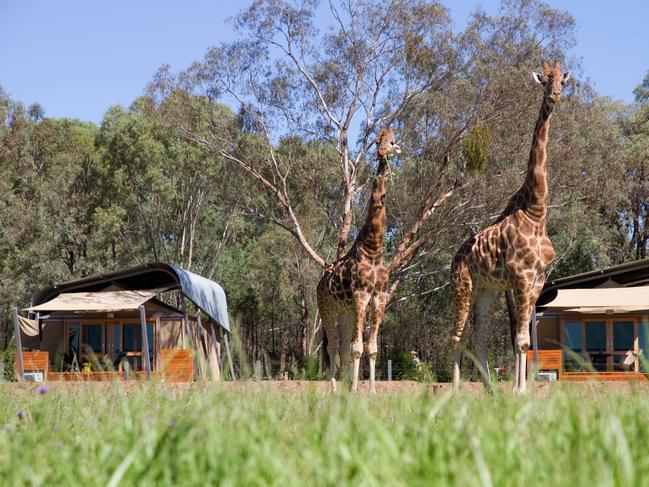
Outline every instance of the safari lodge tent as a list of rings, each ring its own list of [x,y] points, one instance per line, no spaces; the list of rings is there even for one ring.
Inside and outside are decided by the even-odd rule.
[[[528,351],[528,366],[537,363],[539,378],[547,380],[646,380],[649,369],[649,258],[604,269],[571,276],[547,282],[537,302],[537,325],[532,324],[532,350]]]
[[[159,377],[171,381],[189,381],[197,379],[220,380],[223,361],[220,344],[224,343],[231,377],[234,377],[228,343],[229,323],[225,293],[217,283],[196,274],[171,265],[156,262],[58,284],[44,289],[36,295],[27,311],[29,318],[23,318],[14,307],[14,321],[17,343],[15,367],[17,380],[106,380]]]

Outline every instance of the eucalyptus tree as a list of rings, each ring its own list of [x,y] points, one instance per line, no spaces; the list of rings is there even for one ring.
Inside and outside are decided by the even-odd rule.
[[[183,135],[238,166],[261,185],[278,204],[273,215],[262,215],[291,233],[315,263],[324,268],[327,262],[345,254],[354,219],[354,210],[370,173],[367,162],[378,127],[397,123],[426,93],[441,93],[464,68],[459,42],[452,32],[448,12],[438,2],[422,1],[345,2],[322,5],[314,1],[296,3],[260,0],[253,3],[236,18],[235,24],[241,36],[239,40],[210,49],[204,59],[178,75],[173,75],[165,67],[156,75],[151,91],[160,103],[161,112]],[[456,179],[431,186],[420,202],[421,209],[407,225],[408,229],[395,254],[393,269],[404,267],[428,236],[419,233],[429,216],[452,196],[460,184]],[[321,187],[308,194],[321,208],[335,234],[335,252],[324,258],[316,243],[325,240],[312,230],[308,234],[296,211],[296,201],[306,197],[293,191],[297,188],[304,190],[305,172],[314,170],[321,175]],[[305,168],[295,153],[278,151],[278,141],[296,136],[331,148],[316,168]],[[235,105],[241,115],[236,123],[214,110],[217,100]],[[446,145],[456,146],[470,123],[465,120]],[[325,14],[330,22],[323,33],[315,27],[323,21]],[[258,149],[251,157],[249,148],[254,142]],[[332,172],[337,173],[336,180],[331,181]]]
[[[409,281],[403,293],[393,298],[393,306],[444,288],[447,263],[429,256],[441,254],[495,216],[523,169],[537,104],[529,72],[544,59],[564,60],[563,50],[574,44],[574,18],[535,0],[504,1],[497,16],[476,11],[463,32],[454,32],[448,10],[439,2],[425,0],[393,1],[292,2],[288,0],[256,0],[233,20],[239,39],[210,49],[202,60],[176,75],[164,66],[155,77],[149,90],[165,120],[184,136],[241,169],[265,194],[263,211],[259,205],[250,213],[282,227],[296,239],[309,258],[321,268],[344,255],[354,228],[355,215],[360,215],[371,171],[373,135],[384,125],[395,125],[402,139],[403,157],[393,165],[388,196],[389,215],[387,249],[391,296],[402,282]],[[316,167],[306,167],[299,151],[280,151],[281,141],[294,137],[327,148]],[[232,107],[238,116],[224,115],[221,103]],[[321,213],[302,211],[309,200]]]

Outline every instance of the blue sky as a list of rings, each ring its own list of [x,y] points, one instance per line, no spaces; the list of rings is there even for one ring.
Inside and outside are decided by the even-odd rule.
[[[145,86],[160,65],[167,63],[175,70],[182,69],[201,57],[209,46],[232,38],[232,30],[226,19],[234,15],[242,6],[242,2],[215,0],[130,0],[95,1],[83,0],[0,0],[0,84],[13,98],[27,104],[42,103],[47,116],[81,118],[99,123],[106,109],[115,103],[127,106],[144,91]],[[600,94],[627,101],[633,100],[632,91],[649,69],[649,29],[645,26],[649,15],[649,2],[637,0],[614,2],[599,0],[548,1],[552,6],[570,11],[578,21],[578,45],[569,53],[582,59],[584,71]],[[451,10],[456,24],[463,25],[471,11],[480,3],[489,13],[496,13],[498,0],[442,0]]]

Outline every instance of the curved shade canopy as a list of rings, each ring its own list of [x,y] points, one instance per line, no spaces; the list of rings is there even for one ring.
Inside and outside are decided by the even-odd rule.
[[[86,302],[89,310],[94,309],[109,310],[112,306],[121,309],[136,307],[163,291],[177,289],[228,332],[230,331],[225,292],[221,286],[215,282],[192,272],[164,263],[154,262],[138,266],[58,284],[42,290],[35,298],[30,309],[36,311],[53,311],[72,306],[79,306]]]

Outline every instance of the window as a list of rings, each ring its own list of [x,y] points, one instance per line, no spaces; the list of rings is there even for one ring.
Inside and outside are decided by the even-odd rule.
[[[602,352],[606,350],[606,322],[587,322],[585,327],[586,337],[586,351],[591,352]]]
[[[587,321],[584,326],[586,338],[586,350],[588,354],[587,356],[593,368],[598,371],[606,371],[608,358],[606,352],[607,345],[606,334],[606,321]]]
[[[564,367],[567,372],[583,370],[584,361],[589,362],[588,370],[593,369],[597,371],[637,371],[636,365],[629,366],[623,364],[629,352],[636,352],[636,321],[632,318],[628,319],[600,319],[568,320],[563,323]],[[638,322],[638,340],[639,348],[644,348],[645,343],[649,346],[649,322]]]
[[[107,320],[99,323],[89,322],[65,323],[66,330],[66,350],[68,366],[68,370],[76,370],[85,362],[93,363],[93,369],[118,370],[123,360],[127,360],[133,370],[140,371],[144,370],[142,330],[140,322],[125,323],[115,320]],[[155,363],[155,355],[156,337],[154,323],[149,321],[146,325],[151,371]]]
[[[82,324],[82,352],[87,353],[91,352],[99,356],[103,352],[102,329],[102,324]]]
[[[144,370],[142,348],[142,337],[141,324],[127,324],[123,325],[123,349],[127,354],[127,358],[131,366],[135,370]],[[147,335],[149,355],[149,359],[151,370],[153,370],[154,352],[154,323],[147,323]]]
[[[615,321],[613,324],[613,350],[626,352],[626,351],[634,349],[634,337],[633,322],[625,321]]]
[[[582,350],[583,327],[582,322],[565,322],[564,327],[564,345],[566,349],[564,353],[564,367],[566,371],[576,371],[581,370],[581,362],[580,353]]]
[[[649,348],[648,350],[649,342],[649,320],[643,320],[638,323],[638,352],[640,352],[639,365],[640,371],[645,372],[649,371]]]

